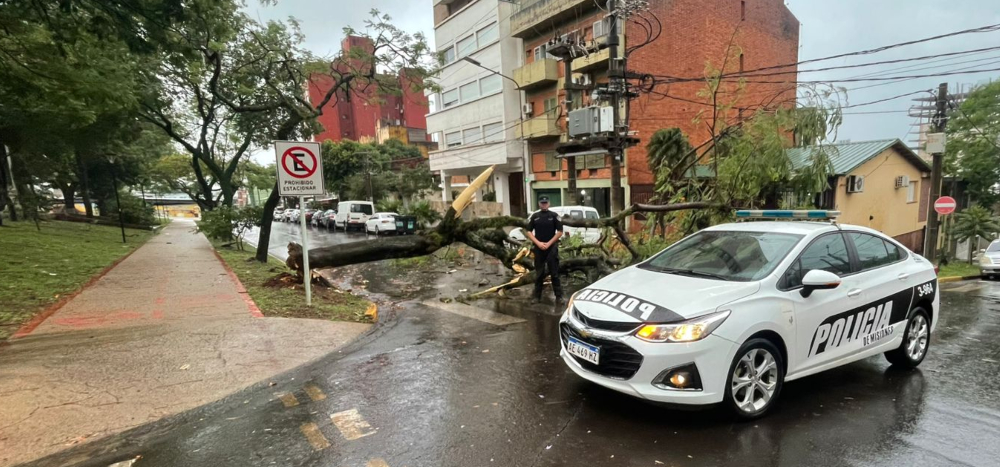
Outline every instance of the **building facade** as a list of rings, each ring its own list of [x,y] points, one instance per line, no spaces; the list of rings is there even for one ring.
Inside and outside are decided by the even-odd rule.
[[[427,117],[427,131],[435,136],[440,148],[429,153],[430,170],[439,171],[442,179],[444,200],[452,198],[452,181],[466,181],[477,176],[489,166],[497,166],[487,191],[495,192],[496,201],[502,204],[504,214],[525,215],[525,148],[517,133],[521,114],[521,94],[509,78],[518,66],[521,51],[520,40],[511,36],[509,20],[515,7],[510,2],[498,0],[434,0],[435,42],[443,61],[443,67],[438,77],[440,92],[432,95],[432,111]]]
[[[595,207],[603,215],[610,214],[611,180],[610,155],[576,156],[576,193],[569,193],[566,160],[557,157],[556,146],[567,140],[565,74],[564,63],[547,52],[555,39],[567,37],[590,48],[605,41],[610,28],[602,0],[520,0],[510,19],[511,35],[522,40],[521,65],[512,73],[525,94],[525,108],[530,114],[523,133],[528,141],[528,203],[533,206],[538,196],[547,195],[557,204],[581,204]],[[655,16],[662,24],[662,34],[652,43],[629,53],[627,70],[654,76],[704,77],[707,63],[730,72],[797,63],[799,23],[781,0],[650,0],[647,16]],[[647,201],[653,191],[654,177],[646,162],[646,143],[657,129],[680,127],[695,147],[711,138],[704,121],[695,122],[699,114],[712,107],[700,92],[706,87],[703,79],[655,87],[652,92],[643,92],[622,112],[629,114],[629,128],[640,140],[639,145],[626,150],[622,166],[622,185],[625,189],[625,204]],[[573,110],[599,103],[591,100],[592,89],[608,80],[610,53],[609,48],[576,57],[571,64],[572,82],[586,89],[570,93]],[[770,105],[791,105],[795,96],[795,84],[746,83],[729,117],[734,121]],[[645,36],[645,26],[631,20],[620,27],[619,57]],[[794,83],[798,69],[794,65],[780,69],[786,74],[772,80]]]
[[[367,138],[376,138],[380,126],[397,126],[426,132],[426,116],[428,109],[428,99],[421,90],[412,84],[404,71],[397,77],[402,91],[399,95],[391,94],[376,95],[374,90],[366,96],[339,91],[337,99],[327,106],[318,120],[324,129],[313,140],[321,142],[327,140],[338,141],[347,139],[357,141]],[[331,76],[319,74],[313,76],[308,85],[308,93],[311,104],[317,105],[330,90],[333,83]],[[373,50],[374,45],[369,38],[349,36],[344,38],[341,45],[345,56],[353,47],[369,51]]]

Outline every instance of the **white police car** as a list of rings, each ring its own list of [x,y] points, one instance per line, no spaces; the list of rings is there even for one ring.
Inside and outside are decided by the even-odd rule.
[[[769,410],[786,382],[881,353],[894,365],[913,368],[924,359],[939,312],[936,271],[928,261],[873,229],[826,222],[733,222],[708,228],[683,239],[644,262],[608,276],[573,295],[560,322],[563,360],[574,372],[587,380],[634,396],[658,402],[693,405],[724,403],[742,418],[756,418]],[[799,218],[823,219],[840,214],[834,211],[739,211],[737,217]]]

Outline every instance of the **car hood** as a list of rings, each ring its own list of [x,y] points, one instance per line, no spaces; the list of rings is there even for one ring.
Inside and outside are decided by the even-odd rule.
[[[596,320],[622,322],[653,322],[657,323],[674,322],[696,317],[714,311],[721,306],[755,293],[760,289],[760,282],[745,282],[727,281],[650,271],[633,266],[610,275],[581,290],[574,295],[574,305],[585,317]]]

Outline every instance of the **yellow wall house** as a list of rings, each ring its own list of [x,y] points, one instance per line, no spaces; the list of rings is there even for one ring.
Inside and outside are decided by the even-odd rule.
[[[922,249],[929,199],[929,180],[931,168],[899,139],[883,140],[832,144],[821,147],[833,165],[832,189],[820,196],[818,208],[841,210],[839,222],[869,227],[893,237],[912,250],[920,253]],[[819,153],[819,146],[789,149],[789,155],[794,167],[799,168],[811,163],[813,155]]]

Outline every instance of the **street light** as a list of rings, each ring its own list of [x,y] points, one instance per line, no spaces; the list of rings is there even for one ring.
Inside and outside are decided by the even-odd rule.
[[[462,58],[462,60],[470,64],[488,71],[512,82],[518,91],[518,95],[520,107],[519,115],[520,117],[520,134],[522,141],[522,160],[523,170],[526,175],[529,169],[528,144],[524,130],[524,97],[516,80],[497,71],[484,66],[478,61],[468,56]],[[521,187],[523,192],[525,203],[530,197],[526,187],[526,182],[525,186]]]

